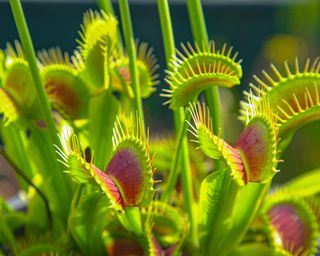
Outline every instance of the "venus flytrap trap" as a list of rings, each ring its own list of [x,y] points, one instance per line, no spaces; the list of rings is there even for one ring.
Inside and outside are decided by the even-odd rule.
[[[259,105],[261,100],[266,96],[268,97],[272,111],[276,117],[279,135],[284,140],[295,132],[300,127],[311,121],[319,119],[319,78],[320,66],[319,57],[312,62],[308,58],[302,69],[300,68],[298,59],[295,60],[294,65],[294,70],[290,69],[288,62],[285,62],[284,67],[286,75],[282,75],[278,69],[273,65],[270,66],[274,74],[270,75],[265,71],[262,72],[264,77],[263,80],[257,76],[253,76],[258,85],[251,83],[250,85],[252,92],[245,92],[245,96],[246,100],[241,102],[241,119],[246,120],[246,113],[252,105]]]
[[[101,170],[94,165],[94,158],[88,159],[85,154],[81,153],[79,141],[72,131],[70,127],[66,127],[61,136],[61,143],[63,150],[57,147],[57,152],[61,157],[61,161],[67,168],[66,172],[70,174],[78,183],[86,183],[93,180],[107,196],[111,202],[111,207],[120,211],[124,210],[128,207],[145,207],[149,204],[153,197],[154,192],[153,185],[153,175],[152,160],[150,157],[148,147],[149,139],[144,137],[142,133],[141,123],[136,116],[135,118],[131,117],[123,127],[118,118],[114,126],[113,145],[113,155],[105,170]]]
[[[40,71],[49,100],[56,110],[66,117],[73,120],[77,119],[86,118],[88,114],[89,91],[85,83],[81,77],[80,72],[71,61],[68,53],[64,53],[58,48],[52,48],[47,51],[45,49],[37,54],[40,62]]]
[[[150,48],[147,43],[143,42],[139,43],[140,42],[136,43],[137,53],[137,63],[139,75],[139,81],[141,93],[141,98],[148,98],[155,90],[155,86],[159,84],[157,71],[159,67],[157,61],[153,52],[153,48]],[[120,56],[111,62],[110,66],[111,80],[111,86],[114,91],[124,92],[128,98],[133,98],[134,96],[132,89],[130,76],[129,63],[129,59],[124,53],[123,56]]]
[[[28,202],[26,213],[14,211],[5,201],[0,201],[0,253],[11,255],[208,255],[316,255],[318,251],[320,213],[319,186],[319,169],[307,172],[283,185],[270,187],[272,180],[280,168],[281,157],[297,129],[320,118],[319,78],[320,64],[318,57],[313,61],[307,60],[303,66],[296,60],[293,70],[287,62],[282,69],[271,65],[272,73],[263,72],[262,77],[254,76],[254,80],[240,105],[240,119],[245,125],[234,144],[225,138],[220,110],[218,87],[231,88],[240,84],[242,73],[241,63],[233,49],[225,44],[220,48],[208,39],[200,0],[186,1],[195,43],[187,43],[175,48],[168,2],[159,0],[158,6],[167,64],[165,81],[169,87],[161,86],[161,96],[165,97],[174,114],[175,134],[159,139],[151,132],[151,139],[144,118],[142,100],[151,96],[159,84],[158,65],[153,48],[142,42],[135,44],[128,1],[120,0],[120,15],[124,39],[122,44],[117,18],[113,13],[110,1],[98,1],[103,10],[90,10],[84,13],[77,48],[72,54],[62,52],[58,47],[42,50],[35,55],[19,0],[10,0],[22,43],[9,44],[4,52],[0,51],[0,110],[2,117],[0,124],[1,139],[4,143],[4,158],[26,182],[21,182],[21,188],[26,191]],[[15,231],[20,227],[24,227],[21,235]],[[200,96],[205,93],[205,102]]]
[[[275,250],[279,250],[284,255],[312,255],[317,252],[319,233],[316,217],[306,202],[301,199],[292,197],[289,193],[283,192],[276,192],[267,197],[262,213],[263,220],[266,224],[266,230],[267,238]]]
[[[205,105],[198,102],[197,104],[191,104],[189,110],[191,114],[194,124],[194,126],[188,122],[190,127],[189,132],[195,136],[196,138],[195,142],[199,144],[199,148],[209,157],[213,159],[223,159],[226,163],[228,169],[230,169],[230,174],[235,180],[238,184],[242,186],[248,182],[248,170],[245,170],[241,157],[238,151],[227,143],[221,138],[213,134],[212,121],[210,116],[209,109]]]
[[[117,44],[117,35],[118,23],[116,19],[113,15],[107,15],[103,11],[99,12],[90,10],[83,15],[83,23],[81,26],[80,39],[78,40],[79,48],[77,55],[81,54],[79,66],[82,70],[83,75],[86,79],[89,86],[93,91],[104,86],[109,86],[105,82],[105,76],[109,74],[104,72],[104,66],[106,51],[105,53],[106,48],[104,47],[106,44],[110,44],[108,50],[113,49]]]
[[[16,41],[14,46],[10,44],[7,44],[6,52],[5,67],[4,65],[5,72],[3,76],[3,85],[1,89],[3,100],[9,103],[5,106],[3,110],[4,116],[8,118],[8,122],[16,120],[19,116],[21,121],[25,118],[30,118],[35,120],[39,117],[36,110],[39,106],[37,101],[31,74],[28,64],[23,52],[22,47],[18,41]]]
[[[231,56],[233,47],[227,48],[226,44],[224,44],[221,50],[215,49],[215,42],[211,41],[207,46],[200,47],[195,43],[195,50],[189,42],[187,45],[181,44],[184,53],[181,53],[178,49],[176,50],[178,57],[172,58],[168,65],[166,81],[170,86],[171,90],[163,89],[168,94],[162,94],[161,96],[170,98],[165,104],[170,104],[170,108],[175,109],[184,105],[198,96],[200,92],[214,85],[230,88],[240,83],[240,78],[242,77],[241,62],[235,60],[238,54],[237,52]]]

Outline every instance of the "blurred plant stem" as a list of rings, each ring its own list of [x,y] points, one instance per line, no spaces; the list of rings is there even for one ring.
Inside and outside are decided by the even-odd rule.
[[[114,9],[111,0],[98,0],[98,4],[99,8],[105,12],[105,13],[114,15]],[[120,30],[118,30],[119,47],[121,49],[123,49],[123,41],[121,35]]]
[[[145,133],[144,117],[143,113],[143,109],[141,95],[139,83],[139,78],[137,60],[135,45],[133,32],[132,28],[131,17],[128,2],[127,0],[119,0],[120,13],[124,37],[126,52],[128,56],[129,60],[129,67],[130,71],[131,83],[134,93],[134,102],[135,108],[138,113],[140,119],[143,123],[144,133]]]
[[[200,49],[207,47],[208,43],[208,39],[207,30],[203,13],[202,5],[200,0],[187,0],[187,6],[193,35],[195,42],[199,45]],[[214,132],[216,133],[220,132],[222,134],[220,135],[223,139],[223,123],[220,102],[218,87],[217,86],[213,86],[205,90],[206,103],[209,107],[212,119]]]
[[[200,0],[187,0],[187,5],[193,36],[196,44],[203,50],[207,48],[209,43],[208,39],[207,30],[203,13],[202,5]],[[209,108],[211,114],[213,129],[214,132],[223,138],[223,123],[220,102],[218,87],[213,85],[213,86],[205,90],[206,103]],[[225,183],[231,186],[224,186],[220,194],[227,193],[224,202],[225,205],[230,205],[231,208],[225,208],[221,207],[215,212],[215,216],[225,216],[225,218],[221,217],[223,222],[228,221],[226,216],[230,216],[230,212],[225,212],[233,209],[233,203],[235,199],[234,195],[238,194],[241,188],[234,182],[232,182],[232,178],[229,173],[225,172],[224,175]],[[226,230],[221,236],[215,234],[214,239],[208,240],[208,251],[209,255],[213,255],[223,251],[219,248],[225,237],[228,237]],[[222,161],[215,161],[215,170],[219,170],[222,169]],[[234,193],[228,194],[229,191],[235,191]]]
[[[128,56],[129,60],[129,67],[130,71],[131,83],[134,93],[134,99],[135,109],[138,113],[139,118],[142,122],[143,134],[145,134],[145,127],[143,109],[139,82],[139,78],[137,60],[136,51],[133,32],[132,27],[129,5],[127,0],[119,0],[120,13],[124,37],[126,52]],[[131,210],[129,210],[127,217],[131,224],[135,224],[135,228],[138,230],[142,230],[142,225],[140,211],[139,213],[138,208],[134,208]]]
[[[55,124],[48,99],[41,79],[38,67],[34,49],[30,34],[28,28],[20,1],[21,0],[10,0],[11,7],[14,17],[16,25],[24,51],[34,81],[34,85],[35,85],[38,98],[41,108],[40,110],[44,119],[49,130],[52,142],[58,146],[61,145],[58,138],[56,129]]]
[[[57,156],[54,150],[53,144],[60,146],[60,142],[58,138],[54,120],[51,109],[40,75],[32,41],[27,25],[21,4],[19,0],[10,0],[10,4],[23,48],[33,78],[38,100],[41,106],[40,110],[49,132],[48,134],[46,130],[42,131],[38,129],[47,139],[36,142],[43,147],[45,145],[46,150],[40,152],[42,159],[46,159],[50,161],[46,163],[52,167],[47,169],[43,170],[44,180],[50,179],[51,182],[54,188],[50,192],[49,200],[52,208],[56,210],[58,214],[62,219],[63,222],[66,223],[69,209],[69,204],[71,200],[71,185],[68,178],[64,177],[61,169],[61,165],[56,162]]]
[[[114,11],[111,0],[98,0],[98,5],[100,9],[102,9],[105,13],[110,14],[114,14]]]
[[[186,115],[182,106],[178,110],[174,111],[174,118],[175,130],[177,137],[177,142],[174,156],[171,170],[169,174],[166,187],[163,192],[162,199],[167,202],[170,198],[175,188],[179,172],[179,166],[181,162],[181,178],[182,182],[185,207],[188,213],[191,225],[191,236],[193,244],[196,248],[199,246],[198,241],[198,234],[194,211],[192,177],[189,159],[188,141],[186,135],[186,121],[185,123]],[[167,64],[169,63],[170,59],[175,57],[175,45],[168,2],[164,0],[158,0],[158,8],[162,31],[162,35]]]

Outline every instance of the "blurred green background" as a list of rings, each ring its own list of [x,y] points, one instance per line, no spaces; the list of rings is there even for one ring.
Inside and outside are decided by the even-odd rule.
[[[238,110],[238,103],[242,96],[242,90],[247,89],[253,74],[260,75],[262,69],[268,70],[271,62],[280,67],[285,60],[292,62],[296,56],[303,64],[308,56],[312,60],[320,55],[320,0],[208,0],[202,2],[210,39],[214,39],[219,47],[225,42],[235,47],[243,61],[243,71],[244,75],[240,86],[229,91],[225,90],[221,91],[221,96],[224,109],[225,127],[227,141],[234,143],[242,128],[241,122],[237,120]],[[44,49],[54,46],[60,46],[62,50],[72,52],[75,48],[83,12],[88,9],[98,9],[95,1],[76,0],[72,1],[53,0],[49,1],[32,1],[22,1],[26,17],[36,50]],[[280,165],[281,172],[276,175],[275,182],[282,182],[303,172],[320,166],[320,122],[315,122],[300,130],[296,135],[283,157],[285,162]],[[162,80],[165,64],[161,32],[157,8],[155,0],[131,0],[130,4],[133,21],[134,36],[153,45],[161,68],[160,72]],[[144,102],[146,118],[151,131],[151,136],[165,136],[172,133],[172,116],[167,107],[162,106],[164,99],[159,97],[160,89],[168,86],[162,81],[153,96]],[[186,6],[182,0],[170,1],[173,26],[177,46],[182,42],[192,41]],[[0,48],[5,48],[6,42],[16,40],[18,36],[8,1],[0,1]],[[117,2],[115,0],[114,5],[116,16],[120,16]]]

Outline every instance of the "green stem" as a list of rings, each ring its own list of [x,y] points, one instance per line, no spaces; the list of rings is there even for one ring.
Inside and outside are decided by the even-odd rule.
[[[130,75],[131,79],[132,86],[134,93],[134,99],[135,107],[141,120],[144,122],[143,109],[140,89],[138,75],[138,70],[136,52],[133,33],[132,29],[131,18],[128,2],[127,0],[119,0],[120,13],[121,19],[126,49],[129,60]]]
[[[183,151],[185,138],[187,127],[187,122],[183,122],[185,123],[180,127],[180,132],[179,130],[176,145],[176,149],[174,153],[174,157],[173,157],[171,170],[168,176],[166,186],[164,189],[163,193],[161,195],[161,200],[165,202],[169,202],[172,193],[175,189],[179,172],[178,173],[179,166],[181,162],[181,158],[185,155],[181,152]],[[189,116],[185,119],[189,119],[190,115],[187,115]]]
[[[234,206],[233,215],[231,219],[231,228],[226,239],[223,243],[222,248],[227,252],[235,250],[240,243],[247,232],[258,210],[261,206],[261,203],[270,186],[270,183],[261,184],[259,183],[249,183],[241,192]]]
[[[208,43],[208,38],[206,26],[202,8],[200,0],[187,0],[187,4],[188,10],[193,36],[195,40],[199,47],[206,46]],[[212,119],[214,132],[220,131],[222,139],[224,134],[223,129],[223,124],[221,112],[220,107],[220,101],[218,87],[213,85],[213,87],[206,89],[205,92],[206,101],[210,111]]]
[[[108,14],[111,13],[109,14],[114,14],[114,11],[111,0],[98,0],[98,4],[99,8],[103,10],[104,12]]]
[[[175,57],[175,45],[173,33],[172,29],[172,25],[169,7],[167,1],[165,0],[158,0],[158,8],[161,26],[164,46],[165,54],[167,63],[169,62],[171,58]]]
[[[132,29],[131,18],[128,1],[126,0],[119,0],[120,13],[125,43],[127,53],[129,60],[129,65],[131,81],[132,86],[134,94],[134,99],[135,109],[137,110],[139,118],[143,123],[143,129],[145,129],[144,120],[143,109],[140,89],[138,75],[138,71],[136,51],[134,40],[133,30]],[[138,209],[133,209],[128,211],[128,215],[127,215],[129,222],[136,227],[134,227],[136,231],[142,232],[142,226],[140,213]],[[145,130],[142,131],[145,133]]]
[[[170,174],[169,174],[166,187],[163,192],[162,199],[167,202],[169,201],[171,195],[174,190],[179,172],[179,166],[181,162],[181,175],[183,190],[184,200],[191,224],[191,237],[195,247],[198,247],[198,233],[193,204],[193,196],[192,175],[190,166],[188,144],[186,135],[186,129],[187,125],[185,121],[185,116],[184,109],[181,108],[174,112],[175,128],[176,133],[178,136],[177,144]],[[162,31],[166,60],[169,64],[170,59],[175,57],[175,45],[168,2],[164,0],[158,0],[158,8]]]
[[[20,247],[14,233],[13,234],[12,226],[11,228],[4,217],[0,218],[0,224],[1,236],[1,240],[4,241],[9,248],[12,248],[12,254],[15,255],[20,255]],[[5,253],[4,248],[3,249],[1,245],[0,250],[0,255],[5,255],[7,254],[2,254],[2,252]]]
[[[193,35],[196,42],[200,47],[207,46],[208,42],[208,38],[206,26],[202,8],[200,0],[187,0],[187,4],[189,16],[191,24]],[[213,86],[210,88],[205,90],[205,95],[207,104],[209,108],[211,114],[214,132],[219,132],[222,138],[224,133],[223,128],[223,123],[220,104],[219,92],[217,86]],[[239,187],[235,184],[230,175],[226,172],[225,177],[225,191],[221,191],[221,195],[225,194],[224,203],[224,207],[220,207],[217,213],[218,218],[222,219],[227,220],[223,215],[230,214],[232,211],[234,206],[235,198],[239,191]],[[207,247],[207,251],[208,255],[212,255],[223,252],[222,246],[224,241],[226,237],[230,237],[227,231],[222,234],[213,234],[213,236],[208,242]],[[215,230],[219,230],[220,225],[225,225],[222,223],[215,223]],[[216,161],[217,167],[219,170],[221,167],[220,161]],[[225,205],[229,206],[227,209]]]
[[[114,9],[111,0],[98,0],[98,4],[99,8],[105,12],[105,13],[114,15]],[[119,42],[118,45],[121,50],[123,49],[123,43],[121,35],[120,30],[118,30],[118,38]]]
[[[139,208],[135,207],[127,207],[125,210],[124,214],[119,214],[117,215],[119,220],[123,227],[127,229],[127,231],[131,232],[139,236],[143,234],[143,227],[140,213]]]
[[[201,2],[201,0],[187,0],[187,5],[189,16],[190,21],[193,35],[194,38],[200,47],[204,44],[208,44],[208,36],[202,7]]]
[[[33,78],[36,91],[37,95],[40,105],[41,109],[40,110],[48,128],[52,142],[57,145],[60,145],[60,142],[58,138],[54,120],[52,114],[51,109],[41,78],[38,67],[34,49],[33,45],[27,25],[21,4],[19,0],[10,0],[11,7],[14,17],[16,25],[24,51],[27,60],[29,64],[30,70]]]
[[[140,235],[143,233],[142,226],[141,217],[140,213],[139,208],[135,207],[129,207],[125,209],[125,214],[127,218],[134,233],[138,234],[136,235]]]
[[[40,110],[43,118],[45,121],[48,128],[48,131],[37,129],[33,126],[33,136],[41,135],[42,139],[35,142],[35,143],[39,150],[39,155],[43,163],[45,162],[46,165],[43,170],[44,178],[48,185],[49,194],[48,198],[52,207],[57,213],[57,214],[62,220],[66,224],[69,205],[71,198],[71,185],[70,180],[63,177],[61,166],[57,161],[57,156],[54,149],[53,144],[55,144],[60,147],[60,143],[55,126],[55,124],[48,99],[44,88],[38,68],[36,56],[23,11],[20,0],[10,0],[11,7],[27,61],[34,81],[35,89],[40,106]],[[41,147],[44,150],[40,150]]]
[[[225,255],[225,252],[222,247],[224,241],[229,235],[228,231],[230,227],[230,222],[232,215],[234,211],[234,205],[237,199],[237,197],[240,191],[240,187],[230,176],[229,170],[225,170],[222,177],[223,180],[221,189],[219,191],[220,195],[217,203],[216,211],[212,213],[213,223],[211,227],[209,227],[209,235],[208,239],[205,244],[202,244],[203,248],[201,248],[205,250],[206,255]]]

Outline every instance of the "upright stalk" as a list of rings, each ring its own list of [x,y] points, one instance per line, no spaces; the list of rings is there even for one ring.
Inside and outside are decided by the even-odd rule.
[[[127,0],[119,0],[120,13],[124,37],[125,42],[126,50],[129,60],[129,65],[131,81],[132,86],[134,93],[134,100],[135,108],[137,111],[140,119],[144,122],[143,110],[139,83],[138,76],[138,72],[136,52],[134,39],[131,21],[131,17],[128,2]]]
[[[194,38],[199,47],[207,47],[208,43],[208,38],[206,26],[202,8],[201,4],[201,0],[187,0],[187,4],[189,16],[190,21]],[[219,220],[224,223],[229,221],[228,217],[230,218],[231,214],[229,214],[233,211],[236,194],[237,196],[240,191],[240,187],[236,183],[232,181],[232,177],[227,173],[225,173],[224,181],[225,185],[221,190],[221,195],[225,195],[224,201],[224,205],[228,205],[228,208],[223,207],[219,207],[214,214],[219,217]],[[216,133],[219,132],[223,138],[223,123],[220,102],[218,87],[217,86],[213,86],[205,90],[206,101],[210,111],[212,119],[213,128]],[[206,250],[207,255],[222,255],[222,246],[224,241],[228,235],[229,230],[225,230],[224,234],[214,234],[210,241],[209,239]],[[219,169],[221,168],[220,162],[216,160],[216,168]],[[214,226],[215,230],[219,230],[220,224],[217,224]],[[234,191],[231,194],[230,191]]]
[[[263,199],[270,187],[270,182],[264,184],[258,183],[249,183],[241,192],[235,204],[231,224],[231,226],[228,237],[225,240],[222,245],[222,250],[229,252],[234,250],[240,243],[247,232],[258,211],[261,206]]]
[[[19,0],[10,0],[11,7],[14,17],[16,25],[24,51],[34,82],[35,88],[36,86],[36,91],[41,108],[39,111],[41,112],[44,119],[49,130],[50,136],[53,143],[60,146],[60,142],[58,138],[56,129],[49,102],[42,82],[37,64],[37,60],[36,58],[34,49],[30,35],[25,18],[21,4]]]
[[[64,178],[61,167],[56,160],[57,156],[54,150],[53,144],[60,145],[60,142],[58,138],[54,120],[52,114],[51,109],[40,75],[37,64],[37,60],[35,54],[34,49],[23,11],[20,0],[10,0],[10,4],[23,48],[33,78],[38,100],[40,105],[40,110],[49,132],[47,135],[47,132],[37,131],[42,133],[45,138],[43,141],[38,141],[38,147],[46,147],[47,150],[40,152],[42,160],[46,159],[50,161],[46,163],[51,167],[43,171],[46,175],[45,179],[48,179],[52,186],[49,190],[50,197],[48,197],[54,209],[62,219],[64,223],[66,223],[69,205],[71,198],[71,187],[68,179]],[[48,134],[48,140],[46,140]]]
[[[119,0],[120,13],[124,37],[125,42],[126,50],[129,60],[129,65],[131,81],[132,86],[134,93],[134,100],[135,108],[141,121],[143,122],[143,133],[145,133],[144,119],[140,88],[139,83],[138,76],[138,72],[136,52],[133,33],[131,21],[131,17],[128,2],[127,0]],[[140,213],[138,208],[131,208],[126,215],[131,224],[137,224],[138,230],[142,230],[142,225]]]
[[[105,12],[105,13],[114,15],[114,9],[111,0],[98,0],[98,4],[99,8]],[[118,44],[120,49],[123,49],[123,43],[121,35],[120,30],[118,30],[118,38],[119,42]]]
[[[106,14],[107,13],[113,14],[114,12],[114,11],[111,0],[98,0],[98,4],[99,8],[103,10]]]
[[[201,0],[187,0],[187,4],[188,10],[193,36],[196,42],[200,47],[207,46],[208,42],[208,38],[206,26],[202,8]],[[205,90],[205,94],[206,102],[210,110],[211,115],[213,124],[213,128],[216,133],[219,131],[221,133],[221,137],[223,137],[223,123],[220,105],[219,91],[217,86],[213,86]]]
[[[182,107],[175,111],[174,110],[175,129],[177,137],[177,144],[170,174],[168,178],[168,182],[162,197],[163,201],[168,201],[175,187],[179,171],[179,163],[181,163],[181,175],[185,207],[188,213],[191,225],[191,237],[195,247],[198,247],[198,234],[193,205],[192,176],[189,160],[188,143],[185,134],[186,129],[184,109]],[[170,59],[175,57],[175,47],[168,2],[164,0],[158,0],[158,8],[162,31],[166,60],[169,64]]]
[[[172,161],[171,170],[168,176],[166,186],[164,189],[163,193],[161,195],[161,200],[165,202],[169,202],[170,199],[173,191],[175,191],[175,187],[176,185],[179,172],[180,163],[181,163],[183,155],[182,152],[184,149],[184,142],[186,139],[187,122],[185,122],[180,128],[180,129],[177,134],[176,149],[174,153],[173,159]],[[187,115],[186,119],[189,119],[190,115]]]

